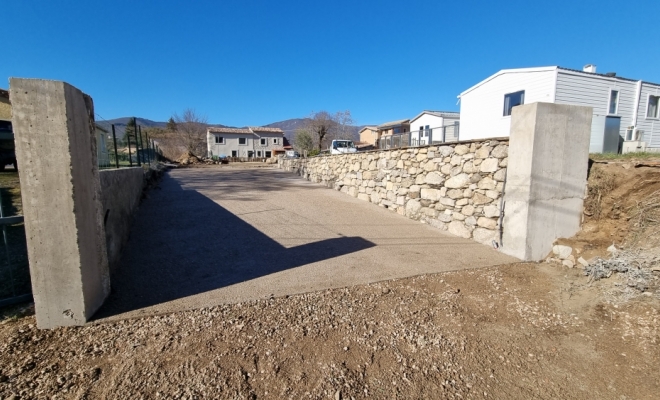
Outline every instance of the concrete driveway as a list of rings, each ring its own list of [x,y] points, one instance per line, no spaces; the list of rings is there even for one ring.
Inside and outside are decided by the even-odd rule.
[[[313,291],[430,273],[491,266],[519,261],[480,244],[453,236],[368,203],[302,179],[292,174],[274,168],[239,168],[223,166],[214,168],[174,169],[166,175],[158,188],[151,191],[137,213],[130,239],[119,266],[112,276],[112,294],[96,318],[102,319],[125,318]]]

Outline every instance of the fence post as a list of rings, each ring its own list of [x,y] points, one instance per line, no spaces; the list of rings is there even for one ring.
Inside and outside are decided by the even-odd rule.
[[[151,158],[150,141],[148,135],[149,134],[145,132],[145,136],[147,144],[147,160],[149,164],[150,166],[151,164]]]
[[[114,147],[115,155],[115,160],[116,168],[119,168],[118,152],[117,145],[115,129],[115,125],[113,123],[112,126],[112,134]]]
[[[127,137],[128,152],[129,158],[129,166],[131,167],[133,166],[132,162],[131,147],[130,139],[130,135],[126,134],[125,135],[126,139]]]
[[[22,196],[30,201],[22,202],[37,325],[41,329],[85,324],[102,304],[110,292],[110,283],[97,156],[97,137],[94,133],[94,111],[92,98],[65,82],[34,79],[10,78],[10,88],[17,160],[21,168],[19,172]]]

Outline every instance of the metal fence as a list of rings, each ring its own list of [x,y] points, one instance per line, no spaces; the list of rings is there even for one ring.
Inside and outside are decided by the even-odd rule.
[[[0,254],[0,307],[21,302],[30,301],[32,297],[26,238],[21,209],[20,191],[17,171],[8,170],[0,174],[0,213],[0,227],[1,231]]]
[[[409,147],[415,147],[459,141],[459,123],[421,130],[389,135],[381,137],[378,143],[378,149],[387,149]]]
[[[140,166],[144,164],[149,165],[154,162],[163,160],[162,152],[158,145],[149,137],[148,133],[143,132],[143,126],[137,124],[133,126],[120,124],[112,124],[97,115],[96,126],[98,164],[100,169]]]

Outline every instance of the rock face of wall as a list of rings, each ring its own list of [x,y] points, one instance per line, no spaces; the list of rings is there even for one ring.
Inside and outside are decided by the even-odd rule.
[[[280,159],[279,168],[296,173],[313,182],[321,183],[359,199],[371,202],[412,219],[421,221],[458,236],[490,245],[494,239],[499,242],[500,211],[507,165],[509,144],[507,139],[461,142],[443,145],[329,156],[322,156],[306,159]]]

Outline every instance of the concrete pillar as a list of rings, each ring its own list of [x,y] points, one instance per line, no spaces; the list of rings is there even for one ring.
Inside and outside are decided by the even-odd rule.
[[[109,293],[110,283],[101,202],[92,99],[71,85],[57,81],[10,78],[10,94],[13,110],[13,125],[19,170],[31,276],[38,328],[48,328],[84,324],[102,304]]]
[[[553,243],[557,238],[574,236],[580,228],[587,179],[592,107],[587,107],[546,103],[533,103],[512,108],[509,154],[504,201],[503,236],[501,245],[503,252],[526,261],[537,261],[543,259],[551,251]]]

